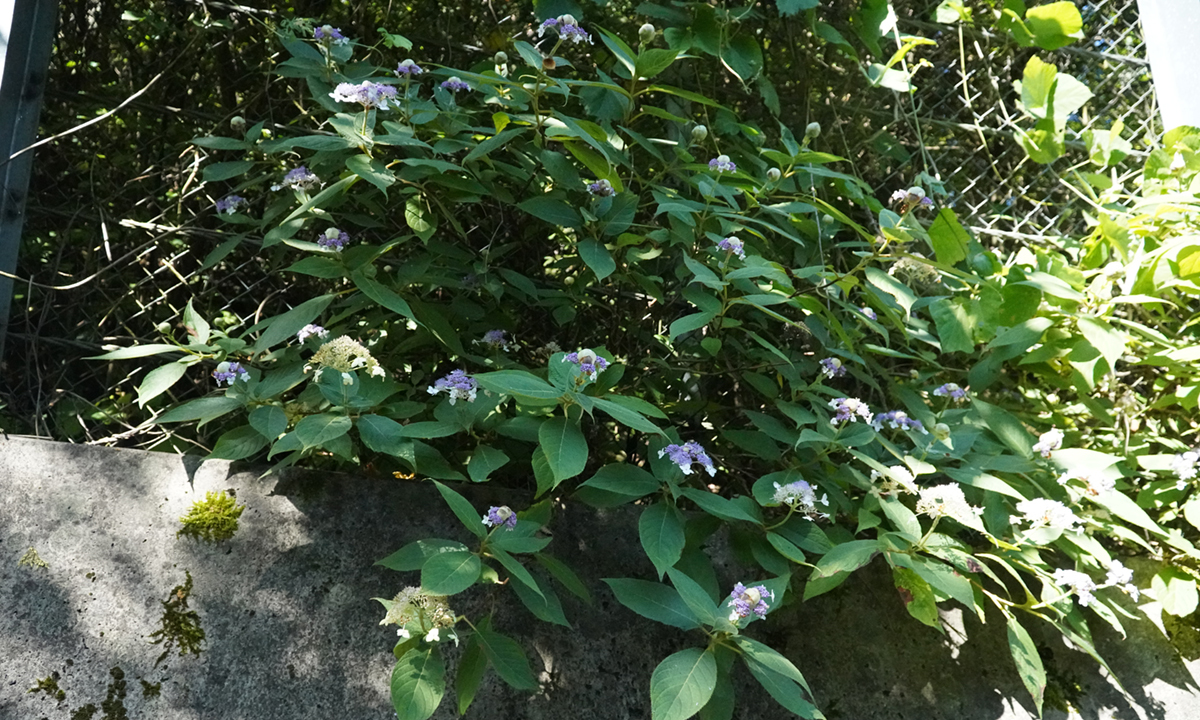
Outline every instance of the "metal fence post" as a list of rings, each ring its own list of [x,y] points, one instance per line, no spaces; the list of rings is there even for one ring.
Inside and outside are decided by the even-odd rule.
[[[0,163],[0,232],[0,270],[11,276],[15,270],[24,217],[33,152],[24,153],[14,159],[13,155],[34,142],[37,134],[38,120],[54,38],[57,10],[56,0],[0,0]],[[11,277],[0,275],[0,357],[2,359],[14,286]]]

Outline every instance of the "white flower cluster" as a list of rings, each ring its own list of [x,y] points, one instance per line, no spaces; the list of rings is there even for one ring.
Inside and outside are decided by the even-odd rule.
[[[1052,428],[1051,430],[1041,435],[1038,442],[1031,448],[1035,451],[1040,453],[1043,458],[1049,458],[1053,451],[1061,449],[1064,437],[1064,433],[1056,428]]]
[[[919,498],[915,508],[918,513],[937,518],[944,517],[949,517],[965,524],[974,524],[982,513],[982,509],[969,505],[961,489],[957,484],[948,483],[919,490]]]
[[[1139,589],[1132,583],[1133,571],[1127,568],[1118,560],[1114,559],[1108,567],[1105,583],[1099,585],[1087,574],[1079,571],[1064,569],[1056,569],[1053,575],[1053,579],[1056,584],[1065,588],[1076,595],[1081,606],[1088,607],[1095,599],[1093,592],[1108,587],[1117,587],[1135,600],[1139,600],[1140,594]]]
[[[307,373],[315,364],[318,368],[314,378],[318,380],[325,367],[341,373],[345,385],[353,384],[353,378],[349,375],[351,371],[366,368],[371,376],[385,377],[386,373],[374,358],[366,347],[346,336],[342,336],[322,345],[311,358],[311,363],[304,368]]]
[[[1200,453],[1195,450],[1189,450],[1174,456],[1171,461],[1171,469],[1176,475],[1178,479],[1177,485],[1180,490],[1186,488],[1187,481],[1191,480],[1197,476],[1197,465],[1200,460]]]
[[[818,503],[826,507],[830,506],[827,494],[823,494],[819,501],[816,497],[816,488],[806,481],[800,480],[782,486],[778,483],[774,483],[773,501],[778,504],[787,506],[799,511],[806,517],[811,520],[813,516],[824,518],[828,518],[829,514],[820,512],[816,507]]]
[[[919,491],[914,475],[906,468],[901,466],[892,466],[887,468],[886,474],[872,469],[871,480],[875,482],[883,479],[879,486],[879,493],[888,495],[895,494],[902,492],[916,495]]]
[[[1016,508],[1022,515],[1010,517],[1010,522],[1015,525],[1024,522],[1030,523],[1030,530],[1045,527],[1067,530],[1077,530],[1084,522],[1060,502],[1044,498],[1035,498],[1017,503]]]
[[[425,634],[424,639],[428,642],[437,642],[440,638],[439,629],[451,627],[455,624],[455,616],[446,597],[431,594],[417,587],[406,587],[390,601],[380,599],[387,609],[385,617],[379,624],[394,624],[399,626],[397,633],[402,638],[407,639],[412,636],[410,629],[414,627]]]
[[[1058,480],[1059,485],[1067,486],[1073,480],[1077,480],[1084,484],[1084,492],[1091,497],[1098,497],[1113,491],[1116,484],[1114,479],[1099,477],[1089,474],[1069,472],[1061,475]]]

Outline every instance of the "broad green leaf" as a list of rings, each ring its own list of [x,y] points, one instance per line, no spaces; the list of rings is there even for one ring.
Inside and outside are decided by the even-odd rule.
[[[207,182],[217,182],[229,179],[246,174],[254,165],[253,161],[230,161],[228,162],[219,162],[204,166],[203,174],[203,179]]]
[[[164,393],[178,381],[186,373],[189,366],[181,363],[172,363],[154,369],[148,373],[137,389],[139,407],[144,407],[146,403]]]
[[[894,567],[893,572],[893,578],[895,586],[906,609],[912,617],[929,626],[940,629],[939,617],[932,587],[914,571],[903,567]]]
[[[1063,0],[1028,9],[1025,18],[1025,25],[1033,36],[1032,43],[1046,50],[1054,50],[1072,43],[1076,40],[1082,38],[1083,21],[1079,10],[1075,3],[1068,0]]]
[[[262,352],[285,340],[294,338],[299,331],[307,325],[312,323],[327,307],[336,295],[332,294],[327,294],[305,301],[291,310],[270,320],[254,345],[253,352]]]
[[[651,678],[651,700],[652,720],[686,720],[699,712],[712,695],[717,679],[717,664],[711,652],[698,648],[689,648],[665,658],[655,669]]]
[[[667,571],[671,580],[683,601],[702,624],[713,626],[718,620],[718,609],[716,604],[699,583],[694,580],[685,573],[675,568],[671,568]]]
[[[577,211],[562,200],[546,197],[538,197],[526,200],[518,204],[519,208],[532,215],[553,225],[564,227],[580,227],[582,223]]]
[[[408,319],[416,321],[417,319],[409,303],[390,288],[370,277],[360,270],[353,273],[351,277],[355,285],[366,295],[378,304],[399,314]]]
[[[732,639],[741,650],[748,661],[752,661],[792,681],[809,690],[807,682],[799,670],[791,661],[773,649],[744,635],[735,635]]]
[[[759,523],[760,519],[752,515],[735,502],[714,493],[694,488],[683,488],[681,493],[694,502],[703,510],[709,514],[727,521],[743,521],[755,524]]]
[[[208,342],[211,333],[209,323],[194,310],[193,305],[193,301],[189,299],[183,315],[183,322],[186,329],[195,342],[203,344]]]
[[[83,358],[89,360],[120,360],[137,358],[173,352],[181,352],[181,348],[175,345],[163,344],[147,344],[113,350],[100,355]]]
[[[657,491],[660,487],[661,482],[643,468],[627,463],[611,463],[600,468],[593,477],[582,483],[581,487],[592,487],[636,499]]]
[[[585,584],[571,568],[553,556],[545,553],[538,553],[534,555],[536,561],[540,564],[561,584],[570,592],[590,604],[592,602],[590,593]]]
[[[953,210],[948,208],[944,208],[939,211],[937,216],[927,230],[938,261],[947,265],[953,265],[967,258],[967,247],[972,238],[959,221]]]
[[[660,583],[628,578],[603,579],[612,590],[619,602],[640,615],[649,619],[684,630],[690,630],[700,627],[698,620],[674,588]]]
[[[250,457],[265,447],[268,441],[249,425],[243,425],[224,433],[218,440],[212,452],[207,457],[211,459],[241,460]]]
[[[702,311],[683,316],[671,323],[668,332],[669,337],[673,341],[681,335],[698,330],[705,327],[716,317],[717,313],[709,311]]]
[[[671,65],[678,56],[678,51],[670,49],[651,49],[643,51],[635,60],[635,74],[641,79],[652,79]]]
[[[220,396],[197,399],[171,409],[154,419],[158,423],[200,421],[204,423],[228,413],[243,406],[243,402],[235,398]]]
[[[1192,614],[1196,610],[1200,597],[1197,592],[1196,581],[1192,576],[1178,569],[1167,567],[1157,573],[1151,580],[1151,594],[1162,605],[1163,610],[1178,617],[1185,617]]]
[[[1022,680],[1033,699],[1039,716],[1042,714],[1042,708],[1047,679],[1045,670],[1039,653],[1036,646],[1026,630],[1014,617],[1008,616],[1007,633],[1009,648]]]
[[[365,155],[355,155],[348,158],[345,162],[346,168],[376,187],[386,196],[387,188],[396,182],[395,176],[380,160],[372,159]]]
[[[804,693],[796,682],[754,659],[743,654],[742,658],[751,674],[776,702],[786,709],[802,718],[809,720],[823,717],[811,703],[804,699]]]
[[[329,414],[321,414],[308,416],[299,421],[294,430],[296,436],[305,448],[312,447],[324,447],[326,443],[330,442],[346,434],[352,426],[352,422],[349,417]]]
[[[814,8],[819,5],[820,0],[777,0],[776,6],[778,11],[781,16],[789,16],[794,15],[800,11]]]
[[[288,423],[287,416],[281,407],[273,405],[263,405],[250,412],[248,420],[250,425],[266,439],[272,441],[276,439],[286,431]]]
[[[537,688],[537,682],[523,650],[517,642],[510,637],[481,627],[474,635],[501,679],[517,690],[533,690]]]
[[[686,543],[683,518],[675,506],[663,501],[659,501],[645,508],[639,519],[639,534],[642,545],[648,557],[654,565],[660,577],[679,560]]]
[[[1018,419],[1007,411],[997,406],[987,403],[973,396],[971,399],[972,405],[995,435],[1006,445],[1022,457],[1027,458],[1032,457],[1032,446],[1029,433]]]
[[[392,455],[398,455],[401,440],[404,436],[403,425],[389,418],[372,414],[360,416],[356,423],[360,437],[364,445],[372,450]]]
[[[577,243],[577,249],[581,258],[593,272],[598,280],[602,280],[612,274],[616,268],[616,263],[604,245],[591,238],[586,238]]]
[[[394,570],[402,572],[419,570],[429,558],[442,552],[459,551],[464,552],[468,551],[468,547],[460,542],[433,538],[417,540],[408,544],[375,564]]]
[[[972,328],[978,324],[969,314],[964,304],[965,300],[961,298],[948,299],[944,297],[930,305],[930,312],[935,322],[942,349],[944,353],[957,352],[972,353],[975,346],[972,336]]]
[[[478,641],[476,636],[472,634],[465,643],[465,647],[457,668],[455,681],[459,715],[464,715],[472,703],[488,665],[487,657]]]
[[[480,578],[481,566],[480,558],[470,551],[449,550],[431,556],[421,567],[421,587],[430,593],[447,596],[456,594],[472,586]]]
[[[437,646],[423,648],[413,648],[398,660],[392,672],[390,687],[393,706],[399,720],[427,720],[436,710],[445,692],[444,663]]]
[[[537,400],[557,400],[563,395],[563,391],[556,388],[545,381],[527,372],[514,370],[502,370],[493,372],[480,374],[474,376],[479,385],[485,389],[519,398],[527,398]]]
[[[536,588],[528,586],[525,582],[514,582],[509,584],[521,601],[532,614],[542,621],[570,628],[571,626],[564,613],[558,596],[548,584],[539,584]]]
[[[467,467],[468,474],[473,482],[485,482],[490,474],[509,462],[509,457],[504,452],[486,445],[477,446],[471,457]]]
[[[839,573],[851,573],[869,563],[880,551],[879,540],[853,540],[833,547],[828,551],[817,565],[813,573],[814,576],[827,578]]]
[[[587,464],[588,452],[587,442],[577,424],[565,417],[552,417],[539,427],[539,444],[545,455],[556,484],[582,473]]]
[[[594,398],[592,402],[596,407],[628,427],[644,432],[662,435],[663,431],[638,412],[611,400],[600,398]]]
[[[540,588],[530,572],[517,560],[507,552],[494,544],[489,546],[489,552],[509,573],[516,581],[523,583],[533,592],[540,597],[544,597]],[[505,532],[502,528],[499,532]]]
[[[471,532],[482,539],[487,535],[486,527],[482,521],[483,515],[477,512],[473,505],[463,496],[444,484],[434,480],[433,483],[459,521]]]

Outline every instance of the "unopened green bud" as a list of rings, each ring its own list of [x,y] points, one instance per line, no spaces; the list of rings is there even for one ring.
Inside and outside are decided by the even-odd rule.
[[[945,440],[949,438],[951,433],[950,427],[944,423],[937,423],[933,429],[933,435],[939,440]]]
[[[246,126],[246,122],[244,118],[240,116],[235,116],[230,119],[230,125],[232,129],[239,132],[244,130]]]
[[[508,59],[507,54],[503,51],[498,51],[494,56],[494,63],[497,65],[503,65],[507,63]]]
[[[160,323],[156,326],[156,330],[162,334],[168,334],[171,330],[171,324],[166,321]]]
[[[769,181],[773,182],[777,182],[781,177],[781,172],[779,168],[770,168],[767,172],[767,177]]]
[[[646,22],[639,30],[639,38],[643,43],[647,43],[653,40],[656,34],[656,28],[651,24]]]
[[[812,122],[807,125],[805,133],[806,137],[811,138],[815,138],[819,136],[821,132],[821,125],[817,122]]]
[[[909,373],[910,379],[915,381],[920,379],[920,374],[918,370],[914,369],[910,369]]]
[[[919,200],[921,198],[925,197],[925,192],[922,187],[916,186],[912,186],[907,191],[908,195]]]
[[[693,142],[699,143],[704,141],[709,133],[705,125],[697,125],[692,130],[691,134]]]
[[[821,223],[824,225],[833,225],[835,222],[835,218],[828,214],[823,214],[821,218]]]

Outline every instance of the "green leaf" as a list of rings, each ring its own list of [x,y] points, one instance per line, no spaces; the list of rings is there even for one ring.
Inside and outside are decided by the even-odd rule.
[[[642,513],[639,519],[639,534],[642,545],[647,555],[657,570],[660,577],[679,560],[686,543],[683,520],[679,512],[674,506],[663,501],[659,501],[647,507]]]
[[[249,415],[249,424],[266,439],[272,441],[276,439],[286,431],[288,423],[286,415],[281,407],[273,405],[264,405],[252,410]]]
[[[930,305],[930,313],[936,324],[938,336],[944,353],[959,352],[972,353],[975,346],[970,330],[978,324],[969,314],[964,306],[965,298],[943,298]]]
[[[190,298],[183,314],[183,322],[188,334],[192,337],[194,342],[204,344],[208,342],[210,335],[210,327],[207,321],[194,311],[193,302]]]
[[[209,182],[217,182],[230,179],[245,174],[254,166],[254,162],[250,161],[232,161],[228,162],[220,162],[206,165],[202,174],[204,181]]]
[[[699,648],[689,648],[665,658],[654,670],[651,680],[651,698],[652,720],[685,720],[699,712],[712,695],[717,679],[717,666],[713,653]]]
[[[530,572],[517,560],[508,553],[495,545],[491,545],[488,550],[492,555],[518,582],[523,583],[532,591],[540,597],[544,597],[540,588]]]
[[[839,573],[850,573],[868,564],[880,551],[880,544],[878,540],[853,540],[833,547],[824,556],[813,571],[813,576],[819,578],[827,578]]]
[[[671,567],[667,572],[681,598],[695,616],[702,624],[711,626],[719,620],[719,612],[716,604],[702,586],[682,571]]]
[[[265,447],[268,442],[255,429],[248,425],[243,425],[224,433],[218,440],[212,452],[208,455],[207,459],[241,460],[250,457]]]
[[[643,432],[663,435],[663,431],[638,412],[616,402],[601,398],[594,398],[592,401],[596,408],[601,410],[628,427]]]
[[[113,350],[97,356],[91,356],[84,359],[91,360],[116,360],[131,359],[173,352],[181,352],[181,348],[175,345],[165,344],[147,344]]]
[[[318,317],[336,296],[335,294],[327,294],[305,301],[291,310],[269,320],[267,325],[260,335],[253,348],[254,353],[262,352],[285,340],[292,339],[299,331]]]
[[[576,228],[581,227],[582,221],[577,211],[565,202],[561,200],[548,197],[538,197],[519,202],[518,207],[528,213],[553,225],[561,227],[569,227]]]
[[[939,616],[935,599],[931,586],[913,570],[902,567],[894,567],[893,576],[895,586],[900,595],[902,601],[910,615],[919,621],[934,628],[940,629]]]
[[[727,521],[743,521],[759,525],[760,520],[745,510],[737,503],[714,493],[696,488],[683,488],[681,493],[694,502],[703,510],[709,514]]]
[[[823,717],[812,704],[805,700],[803,691],[797,683],[760,662],[743,654],[742,658],[752,675],[774,700],[786,709],[802,718],[810,719]]]
[[[474,507],[466,498],[446,485],[434,480],[433,483],[454,514],[467,529],[478,537],[482,538],[486,536],[487,532],[482,521],[483,515],[477,512]]]
[[[502,370],[489,373],[479,374],[474,376],[480,386],[493,392],[505,394],[521,399],[548,400],[557,400],[564,394],[562,390],[555,388],[544,380],[524,371],[510,370]]]
[[[390,288],[368,276],[361,270],[354,272],[351,276],[352,282],[369,298],[380,305],[399,314],[408,319],[416,321],[417,319],[411,307],[406,300]]]
[[[504,452],[483,444],[477,446],[471,457],[467,467],[470,478],[475,482],[485,482],[490,474],[509,462],[509,457]]]
[[[196,146],[220,150],[245,150],[249,148],[249,144],[243,141],[228,137],[212,136],[205,136],[192,139],[191,143]]]
[[[164,393],[180,379],[184,376],[189,366],[181,363],[172,363],[157,368],[149,372],[137,389],[138,396],[137,400],[139,407],[144,407],[146,403]]]
[[[437,227],[437,217],[426,210],[418,196],[414,195],[407,200],[405,206],[405,219],[410,228],[423,242],[430,240]]]
[[[684,602],[676,589],[660,583],[628,578],[612,578],[603,580],[612,590],[619,602],[643,617],[674,627],[685,630],[698,629],[700,625],[690,608]]]
[[[391,171],[387,169],[381,161],[372,159],[365,155],[355,155],[348,158],[345,162],[346,168],[376,187],[386,196],[387,188],[396,182],[396,178]]]
[[[421,587],[432,594],[448,596],[456,594],[472,586],[480,578],[481,564],[479,557],[470,551],[452,550],[432,555],[421,567]]]
[[[1041,716],[1046,683],[1046,673],[1036,646],[1026,630],[1014,617],[1008,616],[1007,633],[1009,648],[1022,680],[1033,699],[1039,716]]]
[[[643,497],[658,490],[661,482],[644,469],[628,463],[611,463],[600,468],[593,477],[583,483],[580,487],[591,487],[625,496],[634,499]]]
[[[519,690],[532,690],[537,688],[537,683],[524,652],[518,643],[509,637],[481,627],[477,631],[475,635],[488,658],[500,677],[511,686]]]
[[[1109,366],[1110,370],[1115,370],[1116,362],[1123,356],[1126,346],[1126,338],[1124,333],[1116,330],[1103,320],[1095,317],[1083,316],[1077,318],[1077,326],[1080,332],[1105,359]]]
[[[513,138],[525,132],[529,128],[519,127],[500,132],[482,141],[463,158],[463,164],[485,156],[493,150],[503,146]]]
[[[937,260],[941,263],[948,265],[953,265],[967,258],[967,247],[971,240],[970,235],[958,220],[954,211],[949,208],[944,208],[939,211],[937,216],[929,227],[928,231]]]
[[[763,56],[761,47],[749,34],[738,34],[720,47],[720,58],[723,64],[745,84],[761,71],[763,66]]]
[[[346,434],[352,426],[352,422],[349,417],[329,414],[320,414],[305,417],[297,423],[294,431],[297,438],[305,447],[323,447],[329,442]]]
[[[813,9],[819,5],[820,0],[777,0],[776,4],[778,11],[781,16],[791,16],[803,10]]]
[[[809,688],[807,682],[799,670],[791,661],[773,649],[744,635],[734,635],[731,640],[742,650],[745,661],[755,663],[804,687],[807,692]]]
[[[1082,38],[1082,18],[1079,10],[1075,3],[1068,0],[1064,0],[1028,9],[1025,18],[1025,24],[1033,37],[1033,43],[1045,50],[1054,50],[1072,43],[1077,39]]]
[[[471,635],[466,641],[464,651],[458,665],[455,680],[459,714],[464,715],[471,704],[480,685],[488,664],[487,658],[475,635]]]
[[[650,49],[643,52],[636,58],[634,74],[641,79],[652,79],[670,66],[678,56],[678,51],[669,49]]]
[[[1178,569],[1167,567],[1162,570],[1153,577],[1151,583],[1151,595],[1162,605],[1163,610],[1178,617],[1185,617],[1192,614],[1196,610],[1200,597],[1197,592],[1196,582],[1193,577]]]
[[[409,651],[397,661],[392,673],[390,686],[393,705],[399,720],[427,720],[436,710],[445,692],[444,663],[436,645],[425,648],[415,648]]]
[[[577,249],[581,258],[596,275],[597,280],[602,280],[613,273],[616,268],[616,263],[604,245],[593,239],[587,238],[577,243]]]
[[[1022,457],[1027,458],[1032,457],[1032,446],[1029,433],[1018,419],[1006,410],[972,397],[972,405],[993,433],[1005,444]]]
[[[702,311],[684,316],[671,323],[668,332],[669,337],[673,341],[678,337],[686,333],[695,331],[705,327],[717,316],[717,312],[707,311]]]
[[[408,544],[385,558],[375,563],[393,570],[401,572],[420,570],[428,559],[443,552],[456,551],[467,551],[468,547],[460,542],[433,538],[418,540]]]
[[[553,556],[545,553],[538,553],[533,556],[552,576],[570,592],[589,604],[592,602],[591,595],[586,586],[574,571],[568,566]]]
[[[394,455],[400,454],[400,441],[404,436],[404,426],[390,418],[369,414],[361,416],[357,419],[356,425],[363,443],[368,448],[374,451]]]
[[[588,452],[587,442],[577,424],[565,417],[553,417],[543,423],[539,429],[539,444],[545,455],[556,484],[582,473],[587,464]]]
[[[201,421],[205,423],[243,406],[243,402],[239,399],[222,396],[199,398],[171,409],[154,419],[156,423]]]
[[[509,584],[521,601],[532,614],[542,621],[570,628],[571,626],[564,613],[558,596],[548,584],[543,588],[537,586],[531,587],[524,582],[514,582]]]

